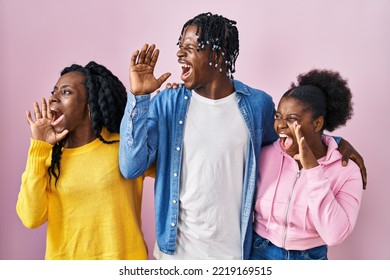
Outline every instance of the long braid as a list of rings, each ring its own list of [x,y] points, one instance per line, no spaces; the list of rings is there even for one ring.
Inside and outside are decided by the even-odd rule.
[[[56,185],[60,175],[60,163],[62,152],[63,145],[63,141],[60,141],[53,146],[52,151],[52,155],[51,164],[48,169],[49,175],[50,175],[49,180],[50,181],[51,181],[52,175],[55,179],[55,185]]]
[[[111,133],[119,133],[120,126],[127,100],[127,96],[126,89],[122,82],[108,69],[104,66],[91,61],[85,67],[75,64],[65,68],[61,73],[61,76],[70,72],[78,72],[85,75],[85,84],[88,94],[88,102],[92,124],[93,131],[96,137],[105,144],[111,144],[119,141],[120,140],[107,141],[101,134],[102,128],[104,127]],[[54,176],[56,184],[60,175],[60,163],[63,145],[64,140],[55,145],[52,150],[52,160],[51,165],[48,169],[50,177]]]
[[[105,127],[110,133],[119,133],[120,124],[126,104],[127,98],[126,88],[118,78],[109,70],[107,68],[92,61],[86,65],[86,69],[92,74],[86,76],[86,85],[88,89],[94,87],[94,91],[89,90],[89,101],[90,106],[94,103],[94,110],[91,109],[91,116],[93,124],[93,128],[96,135],[99,135],[102,127]],[[91,94],[92,91],[96,94]]]
[[[235,63],[239,54],[239,41],[238,30],[236,26],[236,21],[228,19],[222,16],[208,12],[200,14],[192,19],[188,20],[184,25],[182,29],[178,44],[180,43],[184,30],[190,25],[197,25],[198,45],[198,50],[204,50],[207,44],[210,48],[210,52],[209,63],[210,67],[218,68],[218,61],[213,61],[213,57],[214,53],[222,56],[222,64],[219,65],[221,73],[224,65],[227,71],[226,73],[232,80],[235,69]]]
[[[62,154],[62,151],[66,138],[61,141],[55,144],[52,149],[52,155],[51,164],[48,169],[49,175],[50,177],[49,179],[51,182],[52,176],[55,178],[55,185],[56,187],[61,171],[60,166],[60,162]],[[75,64],[72,64],[72,65],[63,69],[60,74],[61,76],[69,72],[77,72],[85,75],[85,71],[83,67],[79,65]]]

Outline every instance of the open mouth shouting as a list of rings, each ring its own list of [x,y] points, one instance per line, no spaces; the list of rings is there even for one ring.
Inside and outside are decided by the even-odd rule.
[[[291,147],[293,143],[293,139],[287,135],[283,133],[279,133],[280,143],[282,148],[286,151]]]
[[[51,125],[55,127],[59,125],[64,118],[64,114],[62,112],[51,109],[50,108],[53,117],[51,123]]]
[[[184,63],[181,63],[181,64],[182,71],[181,78],[185,83],[186,81],[191,74],[192,72],[192,66],[189,65]]]

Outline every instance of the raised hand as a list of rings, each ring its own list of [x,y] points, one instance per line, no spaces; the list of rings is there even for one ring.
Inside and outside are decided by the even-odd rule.
[[[31,111],[26,111],[26,117],[29,124],[31,132],[31,136],[33,139],[43,141],[53,145],[65,138],[65,137],[69,130],[65,130],[59,133],[56,132],[53,126],[60,121],[62,118],[57,119],[55,122],[52,122],[53,117],[52,113],[48,108],[48,104],[46,100],[42,97],[41,104],[42,110],[39,106],[37,102],[33,102],[35,120],[34,121],[30,112]]]
[[[156,90],[167,80],[171,73],[165,73],[158,78],[155,77],[153,73],[159,54],[159,50],[155,48],[154,44],[151,45],[145,44],[140,51],[138,50],[134,52],[131,58],[130,71],[129,77],[130,81],[130,91],[135,95],[140,95],[152,93]]]
[[[317,160],[314,155],[310,147],[305,140],[301,130],[300,131],[300,126],[296,121],[293,125],[296,138],[298,143],[299,149],[299,154],[294,155],[294,159],[299,160],[301,164],[303,169],[308,169],[313,168],[319,165]]]

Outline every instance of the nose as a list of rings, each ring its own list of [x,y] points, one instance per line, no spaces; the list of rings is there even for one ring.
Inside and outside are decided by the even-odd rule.
[[[182,49],[183,48],[179,48],[179,49],[176,54],[178,58],[180,58],[184,57],[185,53]]]
[[[49,98],[49,102],[52,102],[50,103],[54,102],[58,102],[58,100],[57,93],[53,91],[51,96]]]
[[[284,128],[288,127],[287,122],[284,118],[278,118],[280,119],[275,119],[275,125],[279,128]]]

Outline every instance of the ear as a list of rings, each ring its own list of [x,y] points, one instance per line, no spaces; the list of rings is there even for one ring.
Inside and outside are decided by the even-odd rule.
[[[323,116],[318,117],[317,119],[315,119],[313,123],[314,127],[314,131],[316,132],[320,132],[322,129],[324,124],[324,120]]]

